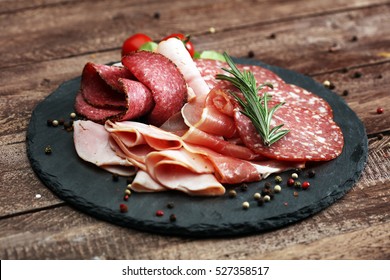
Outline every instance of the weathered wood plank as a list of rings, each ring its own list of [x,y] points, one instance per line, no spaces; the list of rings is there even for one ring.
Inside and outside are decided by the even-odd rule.
[[[380,140],[371,140],[369,157],[366,169],[357,185],[340,200],[320,213],[293,225],[271,232],[242,238],[208,239],[200,240],[176,237],[164,237],[119,227],[100,221],[65,206],[39,212],[0,219],[0,259],[19,259],[52,258],[71,259],[75,258],[90,259],[199,259],[213,259],[280,258],[286,251],[285,259],[328,258],[347,259],[388,258],[388,240],[386,241],[390,224],[390,180],[388,176],[390,168],[390,137],[386,136]],[[354,241],[353,250],[339,250],[339,246],[346,249]],[[305,246],[310,249],[300,251]],[[325,250],[315,250],[321,247]],[[22,230],[28,227],[28,231]]]
[[[272,49],[267,50],[267,44],[262,44],[263,39],[272,32],[277,33],[279,38],[275,44],[280,45],[280,39],[284,45],[291,40],[299,40],[306,48],[308,43],[313,47],[333,42],[326,38],[331,33],[337,33],[345,24],[354,30],[358,28],[365,32],[379,20],[388,20],[386,9],[388,1],[338,1],[333,5],[323,1],[279,1],[275,2],[229,1],[200,2],[195,0],[182,2],[178,1],[174,5],[159,1],[147,3],[143,5],[131,5],[118,1],[108,1],[86,2],[82,1],[71,2],[66,5],[57,5],[42,7],[38,13],[34,10],[24,10],[18,13],[0,15],[0,22],[6,25],[0,37],[4,54],[0,57],[0,65],[5,66],[55,59],[111,49],[118,49],[128,35],[137,32],[146,32],[153,38],[158,39],[172,32],[192,33],[201,50],[208,46],[232,50],[232,43],[240,44],[239,48],[251,46],[262,55]],[[345,10],[353,9],[350,13],[359,15],[364,10],[356,9],[365,5],[372,8],[364,9],[370,16],[364,14],[340,23],[332,22],[333,12],[343,11],[334,15],[336,18],[349,13]],[[314,36],[318,31],[311,28],[313,34],[305,32],[308,26],[326,29],[329,34],[317,35],[309,43],[307,36]],[[204,36],[196,36],[209,33],[209,27],[215,27],[218,32],[204,43]],[[376,30],[376,39],[388,40],[388,30]],[[294,19],[310,15],[310,17],[298,24]],[[278,58],[277,49],[271,52],[276,63]],[[158,20],[153,17],[155,12],[159,12],[161,16]],[[207,45],[211,38],[219,44]],[[291,46],[290,51],[303,48]],[[318,26],[325,22],[328,26]],[[238,55],[237,49],[232,53]],[[278,25],[281,20],[285,24]],[[247,32],[241,32],[243,27]],[[293,9],[294,15],[290,16]],[[286,20],[290,21],[287,25]]]

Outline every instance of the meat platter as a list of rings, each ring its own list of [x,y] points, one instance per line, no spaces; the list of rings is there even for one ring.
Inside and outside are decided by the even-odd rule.
[[[133,193],[127,203],[122,200],[128,183],[124,177],[115,178],[109,173],[92,164],[85,162],[78,157],[73,142],[73,134],[63,129],[55,129],[46,125],[47,120],[69,116],[74,110],[75,99],[80,86],[80,77],[67,81],[40,103],[33,112],[27,132],[27,149],[32,168],[43,183],[60,198],[75,208],[87,214],[114,224],[139,230],[169,235],[180,235],[202,237],[227,236],[253,234],[280,228],[312,216],[337,201],[353,187],[362,172],[367,156],[367,140],[364,126],[353,111],[348,106],[341,97],[308,77],[290,70],[268,65],[253,59],[236,58],[235,62],[246,65],[259,65],[274,72],[287,82],[301,87],[312,92],[326,100],[333,110],[334,119],[343,132],[345,145],[340,156],[331,161],[311,164],[298,175],[310,181],[312,187],[306,191],[288,187],[285,183],[281,183],[283,190],[274,196],[272,201],[259,206],[253,198],[254,194],[260,191],[267,182],[274,184],[274,175],[258,182],[246,184],[244,189],[242,184],[226,186],[227,191],[225,195],[214,197],[194,197],[176,191],[153,193]],[[283,181],[287,181],[291,174],[291,170],[279,174]],[[315,171],[315,177],[308,179],[307,170]],[[236,190],[237,195],[231,199],[228,190]],[[120,205],[125,203],[128,208],[126,212],[120,211]],[[49,155],[44,151],[49,145],[53,152]],[[250,207],[244,211],[242,204],[247,201]]]

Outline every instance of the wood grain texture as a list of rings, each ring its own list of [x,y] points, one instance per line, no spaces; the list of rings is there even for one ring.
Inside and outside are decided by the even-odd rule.
[[[349,0],[313,1],[300,0],[256,1],[177,1],[140,0],[136,1],[72,0],[22,0],[10,1],[0,0],[0,50],[0,203],[0,259],[390,259],[389,231],[390,227],[390,56],[390,1],[371,0]],[[196,239],[156,235],[124,228],[94,219],[69,207],[49,191],[37,178],[31,169],[26,154],[25,133],[33,108],[63,82],[79,75],[86,62],[106,63],[118,60],[122,40],[134,32],[145,32],[157,39],[176,31],[192,34],[197,50],[213,49],[218,51],[227,50],[232,56],[245,57],[251,49],[256,59],[307,74],[319,82],[328,80],[335,84],[334,93],[342,96],[363,122],[369,136],[369,152],[367,165],[358,183],[340,200],[320,213],[293,225],[267,233],[236,238],[214,239]],[[375,109],[380,105],[386,112],[378,116]],[[209,33],[209,27],[215,27],[216,33]],[[159,19],[153,18],[156,11],[161,15]],[[355,73],[360,73],[361,77],[357,79]]]

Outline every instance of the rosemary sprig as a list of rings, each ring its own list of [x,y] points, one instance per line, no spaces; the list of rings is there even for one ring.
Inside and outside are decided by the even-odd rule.
[[[225,52],[223,55],[231,69],[221,68],[233,76],[229,76],[224,74],[217,74],[216,79],[225,80],[230,82],[243,93],[244,99],[240,98],[237,94],[231,91],[229,92],[238,102],[242,108],[241,112],[250,119],[263,140],[265,146],[269,146],[284,137],[290,130],[280,129],[284,126],[283,124],[270,128],[272,117],[276,110],[282,106],[284,102],[278,104],[272,108],[268,108],[268,102],[272,97],[265,92],[262,97],[258,94],[259,90],[265,87],[273,88],[272,84],[268,83],[265,83],[258,86],[255,78],[252,72],[245,70],[241,72],[237,67],[229,55]]]

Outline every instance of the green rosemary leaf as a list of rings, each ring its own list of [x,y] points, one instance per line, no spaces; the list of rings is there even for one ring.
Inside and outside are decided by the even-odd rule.
[[[237,67],[229,55],[225,52],[223,55],[230,68],[231,69],[221,68],[231,75],[217,74],[216,79],[225,80],[233,84],[242,94],[244,98],[242,98],[232,91],[228,92],[235,98],[242,108],[241,112],[250,119],[263,140],[265,145],[269,146],[279,140],[287,134],[290,130],[281,130],[283,123],[270,129],[272,118],[277,109],[279,109],[285,103],[280,103],[269,109],[268,104],[272,97],[266,92],[262,97],[258,94],[260,90],[266,87],[273,89],[273,85],[269,83],[265,83],[258,86],[255,78],[252,72],[245,70],[241,72]]]

